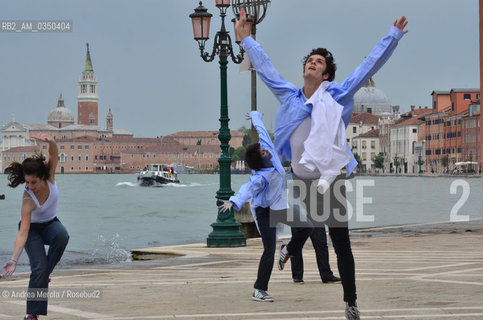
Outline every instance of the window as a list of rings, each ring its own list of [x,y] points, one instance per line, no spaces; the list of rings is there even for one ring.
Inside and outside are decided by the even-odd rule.
[[[89,149],[89,145],[85,145],[84,149],[85,148],[87,151]]]
[[[72,144],[70,147],[71,150],[74,150],[75,148],[74,144],[73,146]]]
[[[82,145],[78,145],[77,147],[80,151],[82,149]]]
[[[415,128],[413,128],[412,131],[412,133],[417,133],[417,129]]]
[[[464,100],[470,100],[471,98],[471,94],[464,94]]]
[[[78,161],[82,161],[82,158],[80,154],[78,157]],[[79,169],[80,169],[80,168],[79,167]]]
[[[87,161],[89,161],[89,156],[87,154],[85,157],[86,162]]]
[[[375,149],[376,147],[375,142],[373,139],[371,142],[371,149]],[[372,155],[371,158],[373,158]]]
[[[62,150],[66,147],[63,145],[61,145],[60,148]]]
[[[353,133],[357,133],[357,127],[355,126],[353,126]]]
[[[41,148],[44,150],[48,149],[47,148],[47,146],[45,145]]]
[[[454,106],[454,102],[453,101],[451,110],[454,111],[455,110]]]

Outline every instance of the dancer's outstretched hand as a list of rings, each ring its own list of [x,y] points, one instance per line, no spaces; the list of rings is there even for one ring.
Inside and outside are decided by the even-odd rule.
[[[404,30],[408,23],[405,16],[403,16],[399,19],[396,19],[394,23],[393,22],[393,26],[397,27],[399,29],[405,34],[409,31],[408,30]]]
[[[227,200],[224,200],[218,199],[224,203],[218,207],[220,212],[223,213],[227,211],[231,210],[232,206],[233,208],[233,203],[231,201]]]
[[[239,39],[242,40],[247,37],[250,36],[250,32],[245,26],[247,19],[246,11],[243,7],[240,11],[240,18],[236,20],[234,28],[235,28],[236,35],[237,33]]]
[[[10,277],[14,272],[16,268],[17,263],[11,260],[10,260],[6,262],[3,268],[3,272],[2,276],[6,277]]]

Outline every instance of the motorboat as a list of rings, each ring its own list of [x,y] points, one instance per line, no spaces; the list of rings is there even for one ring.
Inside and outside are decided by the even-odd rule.
[[[179,180],[177,178],[177,172],[171,167],[161,164],[148,164],[143,170],[138,172],[137,177],[138,182],[142,186],[159,186],[164,185],[170,183],[179,183]]]

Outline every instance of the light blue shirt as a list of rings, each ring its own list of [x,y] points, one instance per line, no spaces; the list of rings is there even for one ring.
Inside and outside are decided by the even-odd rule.
[[[262,122],[262,113],[253,110],[250,114],[253,125],[258,133],[260,146],[269,151],[272,156],[270,161],[273,167],[265,168],[258,170],[252,170],[253,175],[250,178],[249,182],[241,186],[236,195],[232,196],[229,200],[234,203],[234,208],[239,211],[245,202],[250,199],[253,206],[266,208],[269,207],[275,210],[282,210],[287,208],[285,179],[285,171],[278,157],[271,139]]]
[[[277,112],[275,126],[275,150],[282,157],[282,161],[291,161],[292,157],[290,143],[290,137],[303,120],[311,115],[312,105],[304,105],[307,100],[303,93],[303,88],[298,89],[291,83],[286,81],[275,69],[259,44],[252,37],[247,37],[240,42],[261,79],[269,88],[280,102],[280,107]],[[379,41],[366,59],[341,83],[332,81],[327,89],[336,102],[343,106],[342,118],[347,128],[352,115],[354,101],[353,97],[363,84],[381,68],[393,53],[403,32],[392,25],[390,31],[386,37]],[[348,144],[345,151],[351,156],[351,160],[346,166],[348,177],[358,165]]]

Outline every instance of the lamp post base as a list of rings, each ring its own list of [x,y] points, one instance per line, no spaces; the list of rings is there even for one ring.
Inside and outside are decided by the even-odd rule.
[[[207,247],[235,247],[246,246],[246,239],[243,233],[238,228],[242,225],[237,222],[216,222],[210,225],[214,230],[208,235],[207,242]]]

